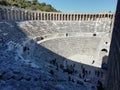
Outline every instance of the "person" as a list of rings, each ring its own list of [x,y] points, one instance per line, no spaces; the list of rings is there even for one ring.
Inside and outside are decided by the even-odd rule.
[[[95,61],[93,59],[92,63],[93,65]]]
[[[97,90],[103,90],[103,86],[100,80],[98,80],[97,85]]]

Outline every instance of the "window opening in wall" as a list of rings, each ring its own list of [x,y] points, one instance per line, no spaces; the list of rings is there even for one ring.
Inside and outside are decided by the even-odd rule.
[[[90,20],[92,20],[92,15],[90,15]]]
[[[93,35],[94,36],[96,36],[95,32]]]
[[[41,37],[40,39],[43,40],[45,38]]]
[[[97,19],[96,18],[95,14],[93,17],[93,20]]]
[[[66,21],[67,19],[67,14],[66,16]]]
[[[105,42],[105,44],[108,44],[108,42]]]
[[[106,14],[105,16],[107,19],[108,15],[108,14]]]
[[[74,19],[74,15],[72,15],[72,20],[74,20],[73,17]]]
[[[66,33],[66,38],[68,35],[68,33]]]

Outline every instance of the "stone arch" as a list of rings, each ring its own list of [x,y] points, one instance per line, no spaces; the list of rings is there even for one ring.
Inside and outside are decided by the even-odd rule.
[[[83,20],[83,14],[81,14],[81,20]]]
[[[74,15],[72,13],[72,20],[74,20]]]
[[[63,16],[62,20],[65,20],[65,14],[63,14]]]
[[[60,19],[58,18],[59,16],[57,13],[57,19],[56,20]]]
[[[103,13],[102,18],[105,18],[105,15]]]
[[[86,20],[86,13],[84,16],[84,20]]]
[[[108,18],[108,14],[105,14],[105,18]]]
[[[80,20],[80,14],[78,14],[78,20]]]
[[[42,13],[42,17],[41,20],[44,20],[44,13]]]
[[[101,52],[109,53],[108,52],[108,50],[104,48],[100,50],[102,51]]]
[[[90,15],[90,20],[92,20],[92,15]]]
[[[89,20],[90,19],[90,15],[88,13],[87,15],[87,20]]]
[[[68,20],[68,15],[66,13],[65,18],[65,20]]]
[[[110,17],[112,20],[114,16],[112,13]]]
[[[71,15],[69,13],[69,21],[71,19]]]
[[[96,17],[96,19],[100,20],[99,19],[99,14],[97,14]]]
[[[75,20],[77,20],[77,14],[75,14]]]
[[[62,14],[60,14],[60,20],[62,20]]]
[[[94,13],[93,18],[94,21],[96,19],[96,15]]]

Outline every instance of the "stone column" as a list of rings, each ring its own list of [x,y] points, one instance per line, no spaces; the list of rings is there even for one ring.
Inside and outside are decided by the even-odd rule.
[[[79,20],[81,21],[81,13],[79,16]]]
[[[26,12],[27,11],[23,10],[23,20],[26,20]]]
[[[88,13],[87,15],[87,21],[91,20],[90,19],[90,15]]]
[[[32,18],[31,11],[29,11],[29,20],[33,20],[30,18]]]
[[[48,13],[47,16],[47,20],[50,20],[50,13]]]
[[[3,20],[9,20],[7,15],[8,9],[4,8],[3,9],[3,15],[2,16]]]
[[[95,16],[97,21],[99,21],[99,15],[97,13]]]
[[[51,13],[51,20],[53,20],[53,13]]]
[[[44,20],[46,20],[46,12],[44,12]]]
[[[41,20],[44,20],[44,15],[42,11],[41,14]]]
[[[14,20],[17,20],[16,14],[16,10],[14,10]]]
[[[33,12],[31,10],[31,20],[33,20]]]
[[[78,22],[78,14],[76,14],[76,19]]]
[[[70,14],[70,21],[72,21],[72,14]]]
[[[27,20],[30,20],[30,13],[27,9]]]
[[[18,15],[17,17],[18,11],[19,10],[15,10],[15,17],[17,21],[18,19]]]
[[[73,21],[75,21],[75,14],[73,14]]]
[[[23,20],[23,11],[21,10],[19,10],[20,14],[20,20]]]
[[[114,15],[115,14],[111,14],[111,19],[113,19]]]
[[[3,12],[2,8],[0,8],[0,20],[2,20],[2,12]],[[6,13],[7,13],[7,12],[6,11]]]
[[[9,8],[9,20],[12,20],[12,12]]]
[[[18,20],[22,20],[23,15],[22,14],[22,10],[19,10],[19,15],[20,19]]]
[[[44,20],[46,20],[46,16],[44,11]]]
[[[67,20],[67,14],[65,14],[65,20]]]
[[[15,16],[14,9],[12,11],[12,20],[15,20]]]
[[[37,11],[34,12],[35,19],[33,20],[37,20]]]

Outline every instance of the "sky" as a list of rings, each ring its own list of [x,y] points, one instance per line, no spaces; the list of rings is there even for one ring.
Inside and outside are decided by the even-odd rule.
[[[41,4],[41,2],[45,2],[47,4],[51,4],[55,9],[59,10],[64,13],[66,12],[71,13],[69,12],[74,13],[102,13],[112,11],[110,12],[115,12],[116,10],[117,0],[38,0]]]

